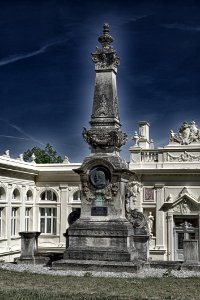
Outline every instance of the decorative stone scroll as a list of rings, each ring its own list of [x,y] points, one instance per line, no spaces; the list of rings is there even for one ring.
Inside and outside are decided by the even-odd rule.
[[[200,161],[200,155],[194,155],[190,153],[189,153],[186,151],[185,151],[179,155],[173,155],[169,153],[167,153],[167,161],[171,161],[186,162]]]
[[[142,228],[146,229],[148,225],[147,222],[147,221],[143,213],[139,212],[138,209],[128,209],[126,212],[126,217],[131,224],[132,224],[134,228]]]
[[[89,188],[87,183],[83,183],[82,186],[82,192],[85,197],[85,200],[88,205],[92,203],[91,202],[95,199],[95,195]]]
[[[114,198],[117,194],[119,189],[119,185],[118,183],[114,183],[112,184],[111,184],[106,188],[104,193],[104,197],[107,202],[110,201],[114,200],[113,199],[113,196]]]
[[[190,124],[187,122],[183,122],[178,132],[179,133],[174,133],[171,129],[170,138],[170,142],[175,143],[173,142],[178,143],[182,145],[187,145],[194,142],[196,143],[200,143],[200,131],[196,125],[194,121],[193,120]]]
[[[83,137],[86,142],[94,148],[99,147],[101,147],[100,148],[113,146],[119,148],[127,142],[127,134],[117,129],[113,129],[111,130],[102,127],[102,130],[99,129],[101,128],[95,129],[91,129],[87,130],[85,127],[83,130]]]

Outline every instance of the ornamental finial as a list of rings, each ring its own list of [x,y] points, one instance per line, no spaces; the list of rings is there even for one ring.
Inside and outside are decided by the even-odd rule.
[[[105,34],[109,34],[109,24],[108,23],[104,23],[103,28],[103,32],[104,36]]]
[[[110,46],[111,44],[114,40],[110,34],[109,33],[109,25],[108,23],[104,23],[103,28],[103,35],[101,35],[98,39],[98,41],[102,44],[103,48],[109,48],[112,46]]]
[[[111,45],[114,40],[110,34],[109,33],[109,25],[110,24],[106,23],[103,26],[103,35],[101,35],[98,39],[102,46],[102,48],[96,47],[96,51],[92,54],[92,59],[95,64],[95,69],[98,70],[113,69],[116,73],[117,71],[117,67],[119,64],[120,60],[116,52]]]

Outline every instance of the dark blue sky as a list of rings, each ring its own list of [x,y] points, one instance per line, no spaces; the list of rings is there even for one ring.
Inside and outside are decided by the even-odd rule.
[[[13,158],[26,150],[35,146],[43,146],[47,143],[52,144],[61,156],[68,155],[71,162],[81,162],[85,155],[90,152],[82,137],[82,126],[89,127],[95,76],[94,67],[90,55],[98,44],[97,39],[102,31],[103,22],[109,22],[111,33],[115,40],[114,47],[117,51],[121,61],[118,71],[117,81],[121,121],[124,131],[128,133],[129,141],[123,148],[122,155],[128,159],[128,148],[134,143],[130,140],[138,125],[138,121],[145,120],[151,124],[151,135],[157,146],[163,146],[168,143],[170,129],[177,131],[183,121],[195,121],[200,125],[200,1],[185,0],[163,1],[118,1],[60,0],[48,1],[36,0],[6,1],[0,0],[0,35],[1,39],[0,56],[0,155],[8,148]]]

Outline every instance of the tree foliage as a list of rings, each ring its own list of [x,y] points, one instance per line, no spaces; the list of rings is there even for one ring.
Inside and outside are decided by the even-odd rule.
[[[29,149],[23,153],[23,157],[26,162],[33,160],[32,159],[33,154],[35,157],[35,162],[39,164],[42,163],[62,163],[63,161],[62,157],[58,155],[56,150],[48,143],[45,147],[44,149],[37,147],[33,147],[31,150]]]

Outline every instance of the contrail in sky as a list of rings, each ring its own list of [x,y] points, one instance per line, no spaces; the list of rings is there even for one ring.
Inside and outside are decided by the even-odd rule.
[[[30,140],[30,138],[17,137],[13,136],[5,135],[0,135],[0,137],[7,138],[19,139],[24,140]]]
[[[0,117],[0,121],[2,121],[7,124],[11,127],[18,131],[20,133],[25,136],[25,138],[21,137],[12,137],[15,138],[22,139],[31,140],[43,146],[46,145],[40,141],[36,139],[32,136],[26,132],[18,126],[14,124],[13,124],[7,120],[5,120],[1,118]],[[2,137],[6,137],[6,136],[7,135],[2,135]],[[7,136],[7,137],[11,137],[12,136]]]
[[[6,57],[0,60],[0,66],[2,66],[16,62],[20,60],[26,59],[37,55],[45,52],[48,48],[58,44],[61,44],[67,41],[69,39],[67,38],[58,40],[56,40],[48,43],[37,50],[32,52],[22,54],[18,54]]]

